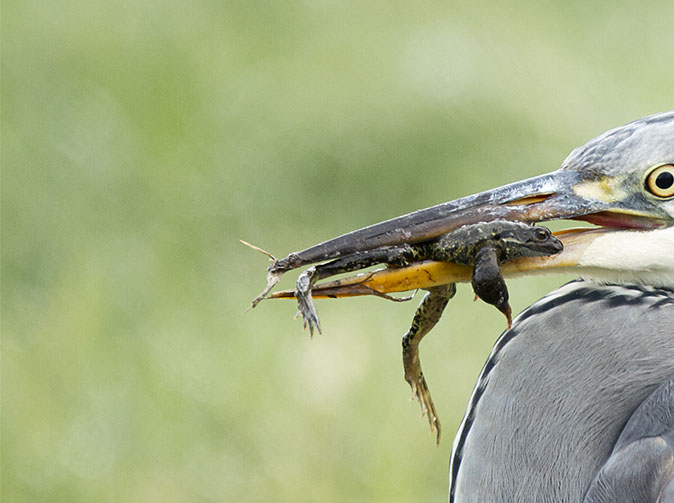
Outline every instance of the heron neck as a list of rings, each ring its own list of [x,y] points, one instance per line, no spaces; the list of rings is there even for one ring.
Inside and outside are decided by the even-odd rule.
[[[589,484],[608,456],[626,421],[642,400],[666,377],[674,374],[674,345],[670,322],[674,319],[674,293],[649,287],[602,285],[587,281],[577,281],[564,286],[533,305],[516,318],[513,328],[500,337],[482,371],[455,441],[450,471],[450,503],[483,502],[538,502],[581,501]]]

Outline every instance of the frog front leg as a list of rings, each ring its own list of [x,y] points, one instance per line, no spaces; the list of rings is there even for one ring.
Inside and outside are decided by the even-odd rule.
[[[490,246],[486,246],[479,249],[475,255],[471,284],[476,295],[485,302],[493,305],[506,316],[509,329],[512,324],[512,312],[509,302],[509,295],[505,281],[501,273],[497,248]]]
[[[404,266],[423,258],[419,247],[412,245],[405,244],[397,247],[385,247],[364,252],[360,252],[337,259],[327,263],[311,267],[301,273],[297,280],[295,293],[298,303],[298,310],[304,321],[304,327],[309,327],[311,337],[315,327],[321,334],[321,327],[311,293],[312,286],[318,281],[337,274],[347,273],[384,263],[389,265]]]
[[[436,441],[439,445],[441,427],[434,404],[432,400],[429,388],[422,372],[419,355],[419,345],[422,339],[438,322],[448,302],[456,294],[456,287],[454,283],[429,288],[415,314],[411,326],[402,339],[403,357],[403,363],[406,381],[410,384],[413,394],[419,401],[423,415],[427,415],[431,431],[437,430]]]

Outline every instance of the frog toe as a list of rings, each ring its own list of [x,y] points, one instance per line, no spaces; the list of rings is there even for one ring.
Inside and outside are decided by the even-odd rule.
[[[321,328],[317,312],[311,296],[299,294],[298,297],[298,314],[302,316],[303,320],[303,327],[305,328],[309,327],[310,337],[313,337],[314,329],[321,333]]]
[[[309,328],[310,336],[313,336],[314,328],[321,334],[321,329],[318,316],[311,293],[311,288],[313,284],[313,271],[306,271],[300,275],[297,281],[297,287],[295,294],[298,304],[298,314],[302,316],[304,328]]]

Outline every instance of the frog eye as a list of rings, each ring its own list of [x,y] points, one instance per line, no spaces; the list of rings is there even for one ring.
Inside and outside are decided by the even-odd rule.
[[[549,231],[543,228],[539,228],[535,230],[534,235],[535,239],[539,241],[544,241],[548,239],[549,237]]]
[[[665,165],[661,165],[652,170],[647,176],[645,181],[646,189],[655,196],[661,198],[669,198],[674,196],[674,165],[667,164]]]

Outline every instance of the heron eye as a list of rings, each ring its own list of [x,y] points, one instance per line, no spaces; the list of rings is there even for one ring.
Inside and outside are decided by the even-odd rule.
[[[668,198],[674,196],[674,165],[663,165],[656,168],[647,175],[646,182],[646,189],[654,195],[661,198]]]

